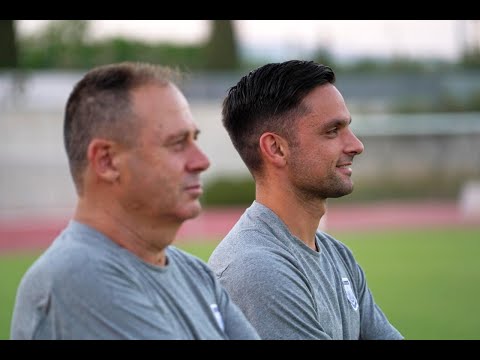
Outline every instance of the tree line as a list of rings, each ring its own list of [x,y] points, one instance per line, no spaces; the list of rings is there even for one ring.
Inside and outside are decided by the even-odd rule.
[[[0,20],[0,68],[25,69],[86,69],[99,65],[122,61],[142,61],[158,63],[192,71],[229,71],[251,69],[260,65],[241,56],[233,20],[210,20],[210,34],[205,42],[191,45],[163,42],[155,43],[120,37],[115,37],[93,41],[90,37],[90,20],[61,20],[51,21],[36,33],[28,36],[20,36],[16,33],[15,20]],[[309,59],[332,66],[338,71],[386,72],[405,71],[430,71],[450,67],[475,68],[480,70],[480,48],[467,49],[458,63],[450,63],[439,61],[427,62],[398,57],[387,61],[367,58],[348,64],[339,63],[325,48],[319,48]]]
[[[29,69],[85,69],[104,64],[122,61],[143,61],[156,63],[193,70],[231,70],[239,68],[239,59],[234,27],[231,20],[211,20],[210,35],[206,42],[196,45],[182,45],[170,43],[152,43],[120,37],[115,37],[95,41],[89,40],[91,22],[87,20],[65,20],[51,21],[35,34],[21,37],[16,34],[15,27],[15,20],[0,20],[0,68]]]

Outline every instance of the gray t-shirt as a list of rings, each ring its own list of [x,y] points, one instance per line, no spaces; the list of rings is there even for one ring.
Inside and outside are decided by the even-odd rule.
[[[11,339],[257,339],[258,335],[239,309],[220,285],[207,265],[199,259],[171,246],[166,249],[167,267],[158,267],[147,263],[94,229],[75,221],[70,221],[69,225],[31,267],[24,276],[18,288],[11,329]]]
[[[325,233],[317,230],[316,239],[318,252],[314,251],[290,233],[287,227],[273,211],[259,203],[254,201],[231,230],[214,251],[209,260],[209,264],[234,301],[239,306],[263,339],[403,339],[402,335],[392,326],[375,302],[366,282],[365,275],[351,252],[346,246]]]

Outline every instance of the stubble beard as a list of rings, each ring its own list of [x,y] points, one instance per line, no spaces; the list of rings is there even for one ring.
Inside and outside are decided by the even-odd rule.
[[[350,179],[347,181],[335,174],[328,177],[317,180],[306,175],[298,176],[301,171],[297,171],[294,181],[294,185],[301,197],[305,200],[324,200],[330,198],[340,198],[353,192],[353,183]]]

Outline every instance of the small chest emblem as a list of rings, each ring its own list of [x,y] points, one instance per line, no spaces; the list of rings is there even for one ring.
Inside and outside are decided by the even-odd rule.
[[[218,324],[223,331],[225,328],[223,319],[221,314],[218,308],[218,305],[214,303],[215,304],[210,304],[210,307]]]
[[[349,301],[352,307],[355,311],[358,309],[358,302],[356,298],[350,283],[349,279],[345,277],[342,277],[342,282],[347,298]]]

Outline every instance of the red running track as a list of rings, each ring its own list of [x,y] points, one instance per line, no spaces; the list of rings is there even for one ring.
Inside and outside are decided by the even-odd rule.
[[[327,232],[408,228],[458,226],[471,226],[480,227],[480,218],[466,218],[455,203],[432,202],[410,203],[383,202],[383,203],[344,205],[330,204],[325,220],[324,228]],[[0,219],[0,251],[27,250],[45,249],[69,221],[69,217],[41,217],[37,216],[28,218]],[[177,241],[186,241],[216,239],[220,240],[232,227],[244,211],[244,208],[232,208],[212,209],[205,209],[200,216],[186,222],[181,228],[177,237]]]

